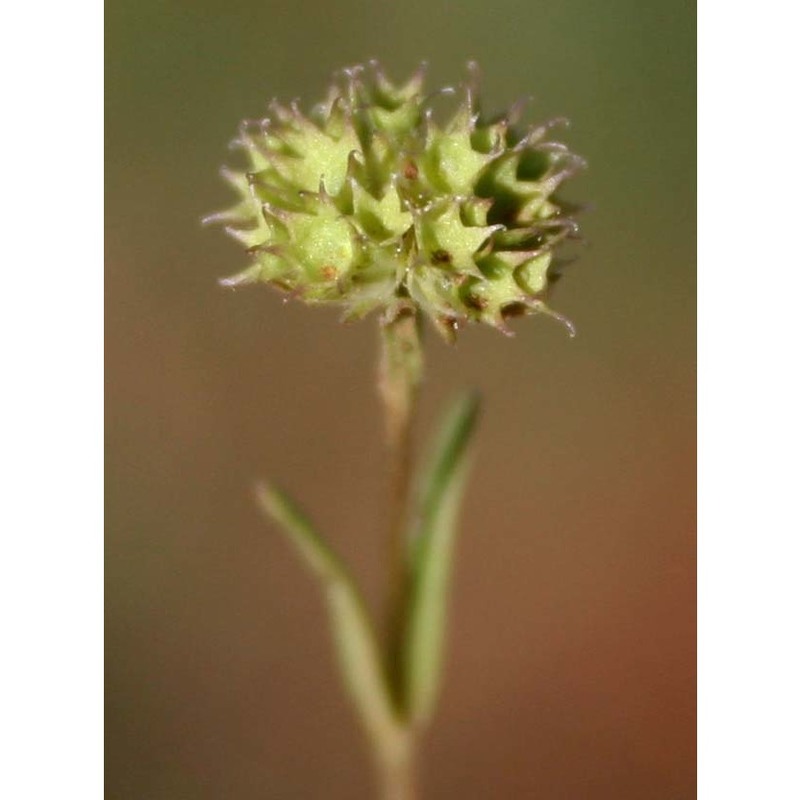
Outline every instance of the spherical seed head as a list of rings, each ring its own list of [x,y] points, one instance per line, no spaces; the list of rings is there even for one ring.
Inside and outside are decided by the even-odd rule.
[[[577,227],[555,195],[562,182],[584,165],[564,144],[547,140],[553,122],[519,131],[514,112],[488,120],[478,109],[475,68],[458,91],[458,108],[445,123],[435,121],[431,106],[450,89],[426,95],[421,68],[402,86],[391,83],[376,62],[338,73],[326,99],[306,115],[296,105],[270,104],[268,118],[242,124],[235,144],[247,158],[246,169],[222,171],[240,197],[232,208],[207,219],[226,223],[226,230],[246,247],[252,265],[223,283],[230,286],[258,282],[269,283],[311,304],[341,304],[347,318],[359,318],[377,309],[389,318],[408,309],[423,311],[449,339],[461,322],[480,322],[508,332],[507,318],[525,313],[545,313],[561,318],[546,305],[555,247],[577,234]]]

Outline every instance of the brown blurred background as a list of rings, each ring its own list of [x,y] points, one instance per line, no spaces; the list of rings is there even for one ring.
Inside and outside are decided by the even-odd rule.
[[[302,499],[353,566],[373,604],[381,599],[384,484],[379,408],[374,391],[375,321],[339,326],[336,313],[289,303],[265,288],[226,292],[214,282],[244,264],[239,247],[198,220],[231,199],[217,172],[240,118],[261,115],[270,96],[316,102],[337,67],[378,56],[397,79],[428,58],[431,85],[459,81],[468,58],[482,63],[486,110],[501,110],[520,95],[535,94],[534,116],[569,115],[574,125],[564,136],[591,166],[570,188],[570,197],[595,205],[581,220],[590,245],[560,283],[554,305],[577,323],[576,340],[546,318],[518,320],[513,341],[487,330],[468,330],[452,350],[431,337],[420,433],[429,430],[441,406],[460,386],[479,386],[486,401],[459,549],[445,687],[424,764],[425,798],[532,798],[544,800],[678,800],[694,797],[694,120],[694,4],[629,0],[549,2],[411,0],[393,3],[245,0],[110,0],[107,7],[107,796],[113,800],[370,798],[371,776],[361,736],[338,686],[318,591],[282,541],[256,514],[249,491],[256,476],[273,476]]]

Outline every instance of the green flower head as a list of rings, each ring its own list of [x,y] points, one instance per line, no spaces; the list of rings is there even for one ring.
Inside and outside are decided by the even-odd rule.
[[[223,169],[223,175],[240,196],[235,206],[206,219],[226,223],[226,230],[245,246],[252,262],[244,271],[222,282],[231,286],[264,281],[312,304],[339,304],[349,320],[377,310],[389,318],[408,310],[420,310],[450,339],[461,322],[480,322],[508,333],[507,318],[526,313],[543,313],[563,319],[546,305],[556,246],[577,234],[577,225],[555,195],[562,183],[585,164],[562,143],[549,140],[550,131],[561,119],[524,129],[518,128],[519,105],[504,115],[488,119],[478,108],[476,70],[471,64],[468,79],[460,88],[424,93],[422,67],[403,85],[392,84],[375,61],[338,73],[326,99],[305,115],[295,102],[288,107],[272,101],[267,118],[242,124],[235,145],[243,151],[248,164],[241,170]],[[445,123],[436,120],[433,109],[443,95],[457,95],[456,109]]]

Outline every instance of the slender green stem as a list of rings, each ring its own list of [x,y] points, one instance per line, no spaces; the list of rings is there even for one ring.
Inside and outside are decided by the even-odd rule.
[[[388,664],[394,690],[399,690],[399,669],[402,663],[399,647],[403,631],[403,614],[408,581],[408,562],[407,520],[413,449],[412,435],[418,389],[422,372],[422,356],[418,317],[412,313],[404,313],[381,325],[382,345],[379,386],[384,407],[389,458],[390,488],[387,548],[388,580],[388,602],[386,628]],[[398,704],[402,707],[402,698],[397,696]]]
[[[418,800],[414,759],[415,755],[415,739],[409,730],[407,737],[397,742],[397,746],[390,751],[383,754],[378,763],[380,773],[379,778],[381,789],[381,800]]]
[[[419,319],[414,313],[403,313],[384,323],[381,329],[382,350],[381,354],[379,388],[384,407],[390,466],[390,491],[387,547],[388,591],[386,618],[386,660],[387,672],[398,715],[403,716],[405,712],[402,645],[405,633],[407,600],[409,586],[408,515],[413,449],[412,437],[417,397],[423,366]],[[416,796],[413,776],[414,742],[411,730],[399,749],[380,762],[385,800],[412,800]]]

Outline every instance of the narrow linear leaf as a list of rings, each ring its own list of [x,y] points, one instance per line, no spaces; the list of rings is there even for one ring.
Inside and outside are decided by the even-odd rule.
[[[382,661],[367,611],[353,580],[340,558],[335,554],[296,505],[281,491],[267,483],[257,486],[257,498],[262,511],[277,524],[297,550],[307,565],[320,580],[325,592],[336,650],[345,684],[371,740],[378,748],[392,748],[403,733],[395,714]]]
[[[430,718],[436,699],[442,663],[448,589],[454,550],[456,522],[468,470],[468,446],[475,427],[479,405],[478,395],[473,392],[460,397],[446,415],[421,482],[418,516],[411,556],[411,587],[409,599],[407,636],[405,646],[406,707],[410,722],[423,725]]]

